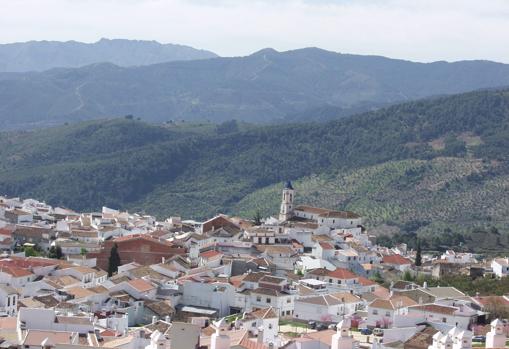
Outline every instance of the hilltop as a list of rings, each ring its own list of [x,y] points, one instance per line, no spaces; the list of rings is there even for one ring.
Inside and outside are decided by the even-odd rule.
[[[217,55],[209,51],[196,49],[188,46],[172,44],[163,44],[153,41],[117,39],[112,40],[104,38],[94,43],[86,43],[74,41],[61,42],[57,41],[34,41],[5,44],[0,44],[0,72],[18,72],[43,71],[55,68],[74,68],[92,64],[108,62],[120,66],[138,66],[173,61],[204,59],[217,57]]]
[[[425,64],[376,56],[366,56],[336,53],[315,48],[307,48],[283,52],[266,49],[245,57],[229,57],[163,63],[133,67],[123,67],[110,63],[98,63],[78,68],[57,68],[44,72],[0,73],[0,129],[24,129],[99,118],[119,117],[130,114],[150,122],[160,123],[173,120],[222,122],[233,119],[256,123],[295,121],[304,122],[335,119],[334,114],[342,117],[396,103],[427,97],[509,85],[509,65],[485,61],[438,62]]]

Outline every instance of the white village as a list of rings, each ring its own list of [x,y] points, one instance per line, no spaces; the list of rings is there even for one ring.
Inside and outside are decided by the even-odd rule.
[[[220,214],[205,221],[184,220],[180,217],[171,217],[162,221],[148,215],[134,214],[103,207],[102,211],[81,213],[59,207],[53,207],[34,199],[0,197],[0,347],[27,349],[84,349],[90,347],[129,349],[343,349],[366,348],[438,349],[505,348],[509,327],[507,320],[495,316],[509,306],[509,295],[469,295],[454,287],[440,285],[440,279],[448,274],[481,275],[504,279],[509,273],[509,258],[478,259],[476,255],[448,250],[441,255],[435,256],[408,249],[404,244],[391,248],[377,246],[357,213],[293,204],[298,193],[288,181],[283,187],[280,214],[256,221]],[[437,282],[436,286],[417,282],[419,274]]]

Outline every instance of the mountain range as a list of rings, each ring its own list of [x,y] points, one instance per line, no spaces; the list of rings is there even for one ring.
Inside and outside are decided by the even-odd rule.
[[[159,126],[145,123],[130,116],[120,119],[87,121],[43,130],[6,132],[0,133],[0,193],[42,199],[53,205],[61,205],[79,210],[96,210],[103,206],[140,211],[163,216],[173,215],[201,219],[221,212],[251,217],[259,210],[265,216],[276,213],[283,180],[294,180],[298,202],[338,209],[354,210],[365,217],[367,228],[382,235],[391,234],[414,244],[418,236],[428,248],[440,249],[445,246],[463,246],[468,249],[487,252],[508,248],[509,208],[509,89],[478,91],[409,102],[328,122],[257,126],[240,124],[232,121],[216,126],[210,123],[195,124],[174,122]]]
[[[320,119],[327,120],[372,110],[391,104],[427,97],[459,93],[478,89],[509,86],[509,65],[486,61],[435,62],[426,64],[374,56],[365,56],[335,53],[315,48],[278,52],[272,49],[265,49],[245,57],[227,57],[171,62],[131,67],[123,67],[110,63],[99,63],[77,68],[55,68],[44,72],[0,73],[0,129],[32,128],[100,118],[118,117],[132,115],[145,121],[160,123],[172,120],[221,122],[232,119],[256,123],[279,122],[308,122]],[[124,65],[131,64],[123,60]]]
[[[54,41],[34,41],[6,44],[0,44],[0,72],[18,72],[41,71],[57,68],[69,68],[85,66],[91,64],[108,62],[120,66],[140,66],[172,61],[203,59],[217,57],[217,55],[209,51],[196,49],[188,46],[171,44],[162,44],[155,41],[151,41],[116,39],[102,39],[94,43],[85,43],[73,41],[62,42]]]

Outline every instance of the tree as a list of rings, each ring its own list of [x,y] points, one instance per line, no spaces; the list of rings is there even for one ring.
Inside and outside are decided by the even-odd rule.
[[[61,259],[63,256],[62,250],[60,246],[51,246],[48,253],[48,257],[50,258],[57,259]]]
[[[25,257],[31,257],[38,256],[40,255],[35,247],[29,246],[25,246],[23,250],[25,254]]]
[[[260,226],[262,222],[261,223],[262,217],[262,216],[259,210],[257,210],[253,218],[254,224],[256,226]]]
[[[111,249],[108,266],[108,276],[110,277],[119,270],[118,269],[118,268],[121,264],[120,256],[118,252],[118,247],[116,243],[115,243],[113,247]]]
[[[410,271],[408,270],[406,270],[403,275],[403,280],[406,281],[413,281],[414,279]]]
[[[81,256],[82,255],[86,255],[88,252],[86,248],[82,247],[80,251]]]
[[[422,258],[421,253],[422,253],[421,249],[421,245],[420,240],[417,240],[417,248],[416,252],[415,265],[417,266],[421,266],[422,264]]]

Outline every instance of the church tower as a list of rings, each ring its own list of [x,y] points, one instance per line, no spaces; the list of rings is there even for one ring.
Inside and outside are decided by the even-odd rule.
[[[292,186],[291,181],[286,182],[286,183],[282,193],[282,201],[280,210],[279,219],[281,221],[285,221],[291,218],[293,214],[293,210],[294,190]]]

